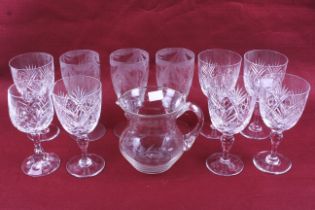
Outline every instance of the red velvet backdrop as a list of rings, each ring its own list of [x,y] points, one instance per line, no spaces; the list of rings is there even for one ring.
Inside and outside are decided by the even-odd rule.
[[[117,48],[136,47],[147,49],[151,56],[151,79],[154,78],[154,53],[160,48],[174,46],[190,48],[197,53],[203,49],[216,47],[232,49],[242,54],[247,50],[255,48],[269,48],[284,52],[289,58],[288,72],[299,75],[309,80],[314,88],[315,48],[315,3],[311,0],[296,1],[292,0],[242,1],[216,1],[210,2],[202,0],[150,1],[143,0],[115,1],[98,0],[92,1],[71,0],[67,1],[45,0],[1,0],[0,15],[0,153],[0,209],[305,209],[315,209],[315,169],[314,156],[315,152],[314,111],[315,96],[312,90],[304,113],[297,126],[284,133],[285,139],[279,149],[293,161],[293,167],[289,173],[279,176],[268,175],[256,170],[252,163],[252,156],[260,150],[269,148],[269,141],[255,142],[238,135],[232,151],[241,156],[245,163],[244,171],[240,175],[232,177],[220,177],[211,173],[206,169],[204,161],[208,155],[220,149],[219,141],[209,141],[199,136],[193,148],[188,152],[168,171],[159,175],[146,175],[135,171],[119,153],[117,140],[112,131],[113,126],[124,117],[122,112],[115,104],[115,98],[110,79],[108,59],[109,53]],[[79,153],[77,146],[63,130],[56,140],[43,144],[46,150],[55,152],[63,159],[60,169],[47,177],[33,178],[25,176],[19,168],[23,159],[32,152],[33,146],[26,136],[13,127],[8,116],[6,91],[12,80],[8,66],[8,61],[12,56],[29,51],[44,51],[54,54],[57,78],[61,77],[57,58],[65,51],[78,48],[89,48],[100,52],[102,59],[103,104],[101,121],[109,128],[106,136],[100,140],[91,144],[90,150],[103,156],[106,161],[106,168],[99,176],[87,179],[78,179],[71,176],[65,171],[65,163],[72,156]],[[207,107],[206,98],[200,93],[196,70],[189,100],[201,106],[207,117]]]

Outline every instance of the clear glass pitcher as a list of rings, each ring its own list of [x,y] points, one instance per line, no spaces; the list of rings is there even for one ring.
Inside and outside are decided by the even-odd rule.
[[[128,91],[121,96],[118,100],[118,104],[124,111],[129,123],[127,127],[120,137],[120,150],[122,154],[133,167],[137,170],[144,173],[151,174],[161,173],[167,170],[180,158],[183,153],[191,148],[202,127],[204,120],[203,113],[199,107],[189,102],[186,102],[184,95],[172,89],[164,87],[149,87],[145,88],[136,88]],[[189,133],[183,134],[176,125],[176,119],[187,111],[191,111],[197,116],[198,121],[193,129]]]

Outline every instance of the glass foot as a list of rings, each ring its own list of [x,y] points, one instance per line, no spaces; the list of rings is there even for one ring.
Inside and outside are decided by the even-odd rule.
[[[60,131],[59,127],[53,124],[52,123],[49,127],[44,130],[41,131],[41,137],[40,135],[41,142],[53,140],[54,139],[59,135]],[[33,137],[29,134],[27,134],[27,137],[31,140],[33,141]]]
[[[74,157],[69,160],[66,165],[67,172],[74,176],[80,178],[90,177],[94,176],[98,174],[103,170],[105,166],[105,162],[103,158],[98,155],[89,153],[91,154],[87,154],[87,156],[86,160],[82,159],[82,156],[80,155]]]
[[[124,121],[122,122],[118,122],[120,123],[116,124],[113,130],[116,137],[119,138],[120,138],[121,135],[126,128],[128,123],[126,122],[128,121]]]
[[[222,134],[211,125],[209,123],[205,123],[203,126],[203,127],[200,133],[201,133],[201,135],[210,140],[219,140]]]
[[[92,132],[88,134],[87,139],[91,141],[97,140],[101,138],[105,135],[106,131],[106,130],[105,126],[101,123],[100,122]]]
[[[58,169],[60,165],[60,158],[54,153],[44,153],[41,159],[40,157],[39,159],[38,155],[32,155],[26,158],[23,162],[21,166],[21,168],[24,173],[25,174],[29,176],[36,177],[44,176],[50,174]]]
[[[244,168],[244,164],[242,160],[237,156],[235,155],[229,154],[229,159],[225,160],[221,157],[223,157],[223,153],[219,152],[221,153],[215,153],[209,156],[207,160],[206,161],[206,165],[208,169],[212,172],[217,175],[224,176],[231,176],[239,174],[243,169]]]
[[[270,135],[270,129],[266,127],[262,122],[262,124],[250,123],[241,133],[244,137],[255,140],[262,140],[267,139]]]
[[[277,153],[277,157],[272,158],[271,156],[271,152],[269,151],[262,151],[255,155],[254,159],[253,157],[253,162],[256,168],[261,171],[267,173],[274,174],[276,175],[285,173],[291,169],[292,165],[291,161],[287,158],[281,154]]]

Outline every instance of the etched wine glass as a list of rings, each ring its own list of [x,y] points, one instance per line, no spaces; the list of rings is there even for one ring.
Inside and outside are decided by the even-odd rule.
[[[209,88],[208,98],[208,106],[211,120],[214,125],[222,134],[220,138],[222,150],[222,152],[218,152],[210,155],[206,161],[206,165],[209,170],[217,175],[226,176],[230,176],[238,174],[243,170],[244,164],[240,158],[236,155],[229,153],[234,142],[234,134],[237,134],[247,126],[253,113],[256,99],[251,95],[247,93],[241,78],[239,80],[236,86],[231,89],[229,84],[231,80],[227,75],[218,75],[210,79],[210,84],[213,88]]]
[[[45,94],[48,90],[51,94],[53,87],[55,78],[54,71],[54,60],[53,56],[47,53],[43,52],[30,52],[15,56],[9,61],[9,65],[13,79],[15,85],[20,94],[25,98],[32,98],[41,95]],[[57,137],[60,133],[60,129],[54,124],[50,124],[49,126],[41,131],[41,137],[42,141],[47,140],[45,141],[51,140]],[[28,138],[32,139],[33,137],[28,134]]]
[[[67,171],[72,175],[78,178],[95,176],[101,172],[105,166],[105,161],[101,156],[87,152],[89,143],[93,140],[88,138],[88,134],[94,130],[97,125],[101,113],[102,91],[101,82],[97,79],[92,77],[84,76],[79,75],[79,76],[64,77],[63,79],[58,80],[55,84],[53,92],[53,100],[57,116],[63,128],[70,134],[76,137],[76,141],[81,151],[81,155],[75,156],[68,161],[66,167]]]
[[[59,58],[61,72],[62,78],[67,77],[80,75],[93,77],[101,81],[100,72],[100,58],[99,54],[95,51],[87,49],[79,49],[75,50],[68,51],[62,54]],[[104,136],[106,132],[106,128],[103,124],[99,122],[95,129],[87,135],[90,140],[95,140],[100,138]]]
[[[9,87],[8,92],[8,102],[9,114],[12,124],[20,131],[29,134],[30,138],[34,144],[34,154],[26,158],[23,162],[21,166],[22,171],[27,175],[34,177],[38,177],[47,175],[57,170],[60,164],[60,159],[55,153],[51,153],[45,152],[41,144],[42,140],[46,140],[41,137],[46,135],[41,132],[48,127],[53,119],[54,111],[50,93],[49,89],[34,97],[26,97],[18,90],[17,86],[13,84]]]
[[[262,83],[260,91],[260,97],[259,102],[261,115],[264,123],[271,129],[271,133],[270,137],[271,141],[271,151],[262,151],[255,155],[253,162],[257,169],[263,172],[274,174],[282,174],[287,172],[291,168],[292,164],[290,160],[282,154],[278,153],[277,149],[283,138],[283,132],[292,128],[299,120],[304,110],[310,90],[310,84],[302,78],[298,76],[290,74],[267,74],[259,81]]]
[[[198,70],[199,82],[202,92],[206,97],[210,88],[214,88],[210,85],[213,77],[220,75],[224,75],[228,76],[231,80],[229,84],[230,88],[234,88],[235,85],[239,76],[240,69],[242,60],[242,56],[239,54],[233,51],[225,49],[208,49],[201,51],[198,55]],[[221,134],[210,122],[204,123],[204,125],[201,134],[208,139],[220,139]]]
[[[260,115],[259,114],[259,102],[258,91],[260,87],[259,79],[266,74],[273,73],[280,73],[284,74],[287,68],[288,60],[287,56],[279,52],[273,50],[263,49],[258,49],[247,51],[244,55],[244,75],[243,73],[246,88],[249,93],[256,96],[257,100],[254,113],[250,124],[240,133],[246,137],[255,140],[261,140],[265,139],[269,137],[270,131],[263,123]]]
[[[147,51],[137,48],[123,48],[125,49],[120,49],[113,51],[110,55],[110,61],[111,77],[114,90],[117,97],[118,98],[127,91],[135,88],[139,88],[147,86],[149,73],[149,54]],[[121,134],[127,126],[127,121],[119,123],[115,125],[114,130],[114,134],[119,138]]]

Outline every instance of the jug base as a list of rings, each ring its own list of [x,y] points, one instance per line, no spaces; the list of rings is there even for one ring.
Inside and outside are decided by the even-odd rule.
[[[171,168],[174,163],[180,158],[174,158],[166,163],[165,164],[157,165],[153,165],[155,166],[140,163],[131,158],[126,155],[122,154],[131,165],[138,171],[142,173],[149,174],[159,174],[164,172]]]

